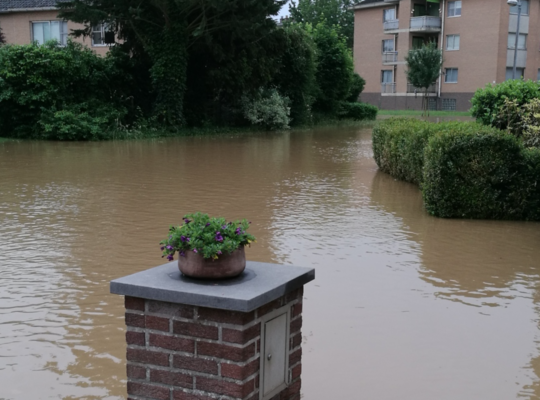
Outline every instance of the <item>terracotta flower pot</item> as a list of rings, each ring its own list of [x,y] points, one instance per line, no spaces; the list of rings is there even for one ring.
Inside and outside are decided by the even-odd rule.
[[[220,279],[231,278],[237,276],[243,272],[246,266],[245,251],[243,245],[230,254],[222,254],[217,260],[209,259],[204,259],[202,255],[191,251],[187,252],[185,256],[179,256],[178,265],[182,274],[190,277],[202,279]]]

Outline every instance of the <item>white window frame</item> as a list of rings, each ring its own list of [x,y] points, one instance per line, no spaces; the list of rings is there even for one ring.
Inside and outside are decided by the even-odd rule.
[[[515,49],[515,37],[516,33],[509,33],[508,36],[507,48],[513,50]],[[520,32],[519,37],[524,37],[523,46],[524,47],[520,47],[520,42],[518,38],[518,50],[527,50],[527,34],[523,34],[521,33]],[[512,39],[511,35],[513,35]]]
[[[35,34],[34,33],[34,24],[38,24],[47,23],[49,24],[49,29],[50,31],[50,26],[52,22],[58,22],[60,27],[59,31],[60,35],[58,39],[58,45],[62,47],[67,46],[67,41],[69,34],[67,26],[67,21],[63,20],[32,20],[30,22],[32,43],[38,41],[34,39]],[[56,39],[57,38],[52,38],[48,40]],[[65,26],[65,31],[62,30]],[[46,43],[44,41],[41,45]]]
[[[450,18],[461,17],[462,13],[462,2],[461,0],[457,0],[455,1],[450,1],[448,2],[447,17]],[[458,15],[455,14],[456,10],[456,3],[459,3],[459,10],[460,10]],[[450,9],[451,5],[455,6],[453,11],[455,13],[452,15],[451,16]]]
[[[107,45],[105,42],[105,34],[107,31],[108,27],[106,23],[101,23],[98,25],[94,25],[91,27],[92,31],[91,38],[92,47],[107,47]],[[99,32],[101,34],[102,42],[101,44],[96,44],[94,41],[94,33],[98,33]],[[95,30],[96,26],[100,26],[100,30]]]
[[[392,39],[383,39],[382,42],[382,54],[388,53],[388,52],[392,53],[396,51],[396,48],[395,37]],[[386,41],[392,41],[393,43],[393,50],[389,51],[385,51],[384,48],[384,42]]]
[[[529,15],[530,9],[530,2],[527,0],[521,0],[522,4],[521,13],[521,15]],[[513,15],[517,15],[518,6],[517,5],[515,6],[511,6],[510,9],[510,14]],[[527,4],[525,12],[524,9],[523,4]]]
[[[393,84],[395,83],[394,78],[394,70],[392,69],[384,69],[386,70],[381,70],[381,84]],[[390,82],[384,82],[383,80],[384,72],[391,72],[391,76],[392,81]]]
[[[389,21],[393,21],[397,20],[397,11],[396,7],[392,8],[387,8],[383,9],[383,23]],[[394,19],[386,19],[385,16],[386,11],[390,11],[388,10],[393,10],[394,12]]]
[[[458,83],[458,68],[445,68],[445,82],[443,83],[449,83],[454,84]],[[450,70],[455,70],[456,72],[456,80],[454,81],[449,81],[447,80],[449,75],[448,76],[448,71]]]
[[[456,51],[460,49],[460,35],[458,34],[452,34],[450,35],[446,35],[446,46],[445,50],[448,51]],[[452,47],[449,46],[449,41],[450,37],[452,40]],[[456,43],[456,38],[458,38],[458,44],[456,48],[455,41]]]

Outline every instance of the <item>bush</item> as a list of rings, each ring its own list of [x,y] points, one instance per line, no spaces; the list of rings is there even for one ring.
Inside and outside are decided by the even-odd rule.
[[[124,83],[128,78],[116,67],[114,58],[108,57],[102,58],[80,44],[70,41],[66,47],[59,47],[54,41],[43,45],[8,45],[0,47],[0,129],[5,137],[40,139],[86,140],[97,138],[98,134],[114,124],[116,120],[126,114],[124,105],[126,98],[118,88],[128,86]]]
[[[262,125],[269,129],[285,129],[289,128],[290,116],[289,98],[280,95],[276,89],[260,89],[258,93],[253,99],[246,96],[242,97],[242,106],[245,118],[254,125]]]
[[[449,217],[491,219],[527,219],[531,213],[531,198],[528,187],[531,174],[524,173],[527,167],[523,147],[515,137],[499,131],[481,132],[450,130],[434,136],[429,140],[425,153],[424,181],[422,187],[425,206],[429,213],[441,217]]]
[[[374,127],[372,136],[374,157],[377,164],[381,170],[398,179],[413,183],[420,184],[423,178],[423,167],[424,161],[423,152],[428,140],[435,132],[435,125],[418,119],[406,118],[392,118],[382,122]]]
[[[524,159],[525,160],[523,173],[524,175],[524,184],[527,191],[526,204],[527,204],[525,218],[529,220],[540,221],[540,149],[525,149],[523,153]]]
[[[359,100],[360,95],[363,90],[365,86],[365,80],[357,73],[353,73],[352,78],[351,85],[349,91],[349,96],[346,100],[349,102],[358,102]]]
[[[357,102],[341,102],[340,106],[340,110],[338,116],[341,118],[351,119],[360,121],[361,120],[375,120],[378,112],[378,108],[369,104]]]
[[[505,99],[503,104],[500,108],[495,120],[494,126],[506,126],[507,131],[511,134],[522,139],[525,147],[535,147],[540,148],[540,99],[535,98],[520,107],[516,100]]]
[[[515,100],[520,107],[534,98],[540,98],[540,87],[538,82],[518,80],[509,80],[495,85],[489,84],[484,88],[477,90],[471,100],[472,106],[471,111],[473,116],[480,122],[486,125],[496,126],[501,129],[506,129],[507,125],[503,120],[498,125],[496,119],[501,107],[504,105],[505,99]]]

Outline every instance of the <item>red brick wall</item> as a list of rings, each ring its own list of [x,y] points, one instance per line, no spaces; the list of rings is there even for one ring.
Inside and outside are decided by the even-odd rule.
[[[292,377],[290,385],[271,400],[300,400],[302,301],[303,289],[298,289],[252,312],[245,313],[182,305],[130,297],[125,298],[127,333],[126,331],[127,352],[128,399],[185,400],[209,400],[227,396],[232,399],[251,400],[259,399],[259,387],[261,316],[286,305],[291,307],[289,371]]]

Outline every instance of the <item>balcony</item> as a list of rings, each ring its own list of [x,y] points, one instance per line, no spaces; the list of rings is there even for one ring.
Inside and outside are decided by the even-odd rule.
[[[398,52],[396,51],[392,51],[394,52],[384,52],[382,55],[382,63],[385,65],[389,65],[396,64],[398,60]]]
[[[383,28],[385,32],[398,30],[399,26],[399,20],[389,20],[384,22],[383,23]]]
[[[433,16],[420,16],[418,17],[411,17],[410,22],[410,32],[441,32],[441,18]]]
[[[423,94],[425,89],[416,87],[408,82],[407,87],[407,93],[416,93],[420,95],[422,95]],[[430,94],[437,93],[437,86],[435,82],[434,84],[433,84],[427,88],[427,93]]]
[[[381,86],[381,94],[391,94],[396,93],[396,84],[394,83],[382,83]]]

